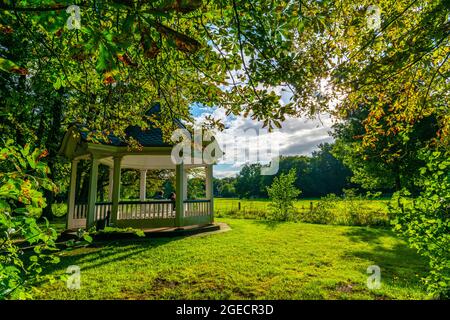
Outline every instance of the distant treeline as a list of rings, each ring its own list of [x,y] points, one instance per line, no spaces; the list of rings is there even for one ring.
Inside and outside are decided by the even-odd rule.
[[[243,167],[236,177],[228,177],[214,180],[214,188],[215,196],[220,197],[253,198],[267,198],[267,187],[271,185],[274,178],[282,173],[287,173],[291,168],[295,168],[297,173],[297,178],[295,184],[302,192],[301,197],[321,197],[331,193],[338,195],[342,194],[344,189],[356,188],[363,192],[359,185],[352,183],[350,180],[352,173],[345,165],[332,154],[332,145],[327,143],[320,145],[318,151],[313,152],[311,156],[280,156],[279,169],[276,175],[261,175],[261,170],[262,166],[259,164],[248,164]],[[377,190],[385,194],[389,194],[393,191],[389,189]]]

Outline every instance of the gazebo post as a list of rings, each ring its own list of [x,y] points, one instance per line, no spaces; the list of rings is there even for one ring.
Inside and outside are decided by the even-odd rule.
[[[140,170],[140,201],[145,201],[146,199],[146,178],[147,170]]]
[[[187,200],[188,192],[188,181],[187,170],[186,167],[183,171],[183,200]]]
[[[77,167],[79,160],[77,159],[73,159],[71,163],[71,172],[70,183],[68,199],[68,208],[66,225],[66,229],[68,229],[72,227],[72,223],[74,215],[75,205],[76,188],[77,184]]]
[[[96,155],[92,155],[91,160],[91,169],[89,183],[88,206],[86,221],[86,229],[90,228],[94,225],[96,212],[95,203],[96,205],[97,191],[98,170],[99,160]]]
[[[108,191],[108,201],[111,202],[112,202],[113,184],[113,179],[114,173],[112,165],[110,168],[109,166],[109,174]]]
[[[146,178],[147,170],[140,170],[140,201],[142,202],[146,200]],[[141,215],[144,215],[145,213],[145,205],[141,204],[140,207],[140,211]]]
[[[114,156],[113,159],[113,186],[112,195],[111,224],[114,225],[116,224],[118,216],[119,201],[120,195],[121,173],[121,164],[122,156]]]
[[[182,163],[176,165],[176,209],[175,226],[178,227],[182,227],[183,225],[184,200],[185,198],[184,190],[185,190],[184,184],[185,184],[184,164]]]
[[[206,192],[206,197],[210,202],[209,206],[210,210],[209,214],[211,218],[210,222],[213,223],[214,221],[214,207],[213,198],[214,200],[213,191],[213,166],[214,165],[210,164],[205,166],[206,176],[205,186]]]

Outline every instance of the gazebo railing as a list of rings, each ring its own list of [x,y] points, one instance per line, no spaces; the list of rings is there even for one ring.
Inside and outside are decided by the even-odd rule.
[[[175,202],[170,200],[158,200],[136,201],[119,201],[118,206],[118,211],[116,224],[120,227],[130,226],[133,227],[147,227],[145,228],[168,226],[175,226],[176,210]],[[184,200],[183,207],[183,225],[200,224],[212,222],[212,208],[210,200]],[[85,226],[88,208],[87,203],[79,203],[74,206],[73,214],[69,228]],[[106,218],[108,212],[112,212],[112,202],[97,202],[95,206],[95,221],[101,220]]]
[[[94,219],[95,221],[100,220],[106,218],[108,211],[111,212],[112,206],[112,202],[97,202],[95,206],[96,212],[95,218]],[[86,219],[88,208],[88,204],[86,203],[79,203],[75,205],[73,216],[73,219]]]
[[[119,201],[119,206],[118,215],[117,220],[140,219],[170,219],[175,218],[175,202],[168,200],[159,200],[156,201]]]
[[[202,216],[209,215],[210,215],[211,211],[211,201],[207,199],[203,199],[199,200],[185,200],[184,203],[184,217]]]

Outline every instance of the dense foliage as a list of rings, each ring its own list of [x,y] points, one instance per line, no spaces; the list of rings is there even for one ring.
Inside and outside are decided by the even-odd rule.
[[[294,183],[296,188],[302,190],[302,197],[320,197],[332,193],[340,195],[347,188],[355,187],[357,185],[350,183],[351,172],[342,162],[332,155],[332,145],[328,144],[320,144],[316,152],[315,150],[311,156],[281,156],[279,160],[279,171],[274,175],[261,176],[261,165],[257,164],[250,164],[244,165],[236,177],[229,177],[215,180],[215,195],[221,197],[256,198],[268,198],[267,188],[271,185],[275,178],[284,173],[288,173],[292,169],[296,169],[296,177]]]
[[[391,210],[395,213],[394,228],[406,238],[413,248],[429,259],[431,271],[425,280],[430,293],[447,297],[447,299],[450,295],[450,182],[450,153],[430,152],[421,155],[428,164],[421,169],[422,177],[420,182],[424,191],[416,198],[410,198],[411,194],[406,190],[400,191],[391,201]]]
[[[51,278],[43,275],[43,269],[46,264],[57,263],[59,258],[49,253],[55,249],[56,231],[50,227],[47,220],[45,225],[38,225],[36,219],[46,205],[46,201],[43,195],[43,190],[56,188],[54,184],[47,178],[48,168],[40,159],[46,156],[46,151],[32,148],[28,145],[23,148],[14,146],[12,141],[8,141],[0,150],[1,169],[0,180],[0,299],[8,297],[23,299],[32,297],[33,293],[31,289],[40,281]],[[23,248],[25,244],[32,247],[31,253],[25,253]]]
[[[173,117],[190,122],[189,105],[193,103],[224,108],[228,114],[249,116],[269,128],[279,128],[287,116],[315,116],[321,111],[329,111],[345,122],[338,135],[335,153],[353,172],[353,181],[367,188],[399,189],[405,187],[420,200],[399,216],[399,231],[431,261],[433,272],[429,279],[431,292],[443,292],[447,282],[444,256],[432,246],[420,244],[419,233],[406,231],[409,225],[420,225],[433,243],[439,243],[449,229],[435,227],[431,217],[427,223],[416,213],[419,207],[426,212],[425,218],[442,212],[442,225],[448,226],[448,211],[445,206],[434,212],[433,202],[448,191],[442,183],[442,175],[419,171],[420,167],[433,168],[435,160],[418,155],[436,151],[447,160],[450,138],[449,86],[449,4],[443,0],[384,0],[376,2],[381,14],[379,27],[373,29],[368,22],[368,7],[374,3],[370,0],[350,1],[225,0],[91,1],[65,1],[5,0],[0,3],[0,47],[1,133],[4,138],[12,138],[22,150],[47,149],[50,155],[44,159],[50,169],[50,177],[63,191],[67,184],[67,165],[57,157],[58,142],[68,123],[77,122],[95,130],[88,139],[95,140],[111,132],[121,136],[126,126],[135,124],[147,127],[142,115],[154,100],[160,101],[163,108],[162,119],[155,122],[167,136],[171,131]],[[235,184],[225,183],[223,190],[249,196],[264,194],[267,183],[257,180],[259,167],[248,166]],[[73,17],[65,10],[72,4],[78,5],[81,15],[80,28],[69,28],[67,22]],[[44,194],[49,204],[59,195],[51,188]],[[224,128],[220,121],[209,117],[209,125]],[[2,163],[2,173],[17,171]],[[326,183],[315,188],[331,192]],[[342,169],[336,176],[349,176]],[[284,95],[290,96],[286,103],[280,98]],[[129,141],[131,147],[140,147],[133,141]],[[340,179],[338,187],[342,190],[344,182]],[[358,121],[349,125],[355,114]],[[317,174],[331,175],[319,169]],[[299,166],[314,168],[312,163]],[[316,164],[320,169],[328,162]],[[298,175],[306,172],[297,168]]]

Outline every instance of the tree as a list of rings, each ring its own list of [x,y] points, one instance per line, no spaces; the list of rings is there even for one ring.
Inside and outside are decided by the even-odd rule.
[[[280,156],[279,163],[279,170],[275,176],[261,176],[263,186],[269,186],[272,182],[274,178],[282,173],[288,173],[293,167],[296,171],[297,175],[295,186],[302,191],[302,195],[306,197],[319,197],[324,196],[330,193],[341,194],[344,188],[349,188],[355,186],[348,182],[352,173],[342,162],[333,156],[331,152],[333,145],[326,143],[318,145],[318,150],[314,151],[311,156]]]
[[[221,179],[215,178],[213,183],[214,189],[214,196],[218,197],[222,197],[231,198],[237,197],[235,186],[236,178],[234,177],[226,177]]]
[[[278,177],[275,178],[271,186],[266,188],[271,201],[270,207],[272,208],[272,213],[270,217],[271,219],[284,221],[293,219],[294,209],[294,201],[302,191],[296,189],[294,185],[296,178],[296,173],[295,169],[291,169],[287,174],[283,173]]]
[[[261,176],[261,164],[245,164],[242,168],[236,178],[235,189],[239,197],[246,198],[257,198],[262,197],[263,193],[263,188]]]
[[[435,112],[429,115],[410,123],[408,131],[398,134],[394,131],[389,134],[391,120],[387,117],[382,117],[377,123],[377,129],[368,125],[370,118],[370,106],[362,105],[357,109],[352,111],[342,118],[343,121],[334,125],[333,135],[336,140],[332,151],[353,173],[351,180],[366,189],[381,189],[385,191],[399,191],[403,187],[407,187],[412,191],[417,191],[413,181],[418,177],[420,168],[424,165],[424,161],[418,158],[420,151],[432,142],[437,136],[438,125]],[[379,132],[369,145],[365,140],[370,136],[374,136],[375,129]],[[384,107],[383,114],[388,114],[389,106]]]
[[[270,128],[279,127],[285,116],[312,113],[326,105],[326,97],[316,95],[320,88],[320,79],[326,76],[319,67],[324,64],[317,46],[321,41],[315,34],[325,32],[325,17],[317,13],[330,11],[324,3],[312,3],[306,6],[286,0],[269,1],[263,0],[249,2],[244,0],[216,1],[192,0],[188,1],[164,0],[145,2],[119,1],[97,1],[92,7],[89,2],[74,1],[81,13],[80,28],[70,28],[67,23],[77,18],[66,12],[69,4],[49,4],[31,0],[19,3],[4,3],[0,4],[2,33],[9,43],[25,41],[32,47],[22,58],[6,51],[2,56],[0,69],[11,73],[33,75],[42,68],[49,68],[45,79],[57,89],[62,88],[72,97],[68,105],[68,116],[74,121],[85,123],[92,129],[98,129],[98,136],[110,130],[120,135],[127,123],[142,124],[141,115],[151,100],[159,99],[163,107],[164,115],[158,124],[167,135],[171,130],[171,118],[190,119],[188,104],[196,102],[208,106],[220,106],[234,114],[245,113]],[[279,86],[294,93],[292,103],[283,106],[272,88]],[[294,52],[299,43],[306,49],[301,55]],[[223,85],[231,89],[223,90]],[[82,108],[87,112],[77,112]],[[90,139],[99,138],[94,135]]]
[[[236,197],[236,192],[234,184],[230,183],[224,183],[221,189],[221,195],[222,197],[226,197],[231,198]]]
[[[366,106],[368,114],[364,121],[364,132],[358,151],[367,155],[371,150],[382,157],[381,163],[396,164],[393,169],[387,168],[384,173],[402,171],[402,159],[408,156],[412,140],[411,131],[415,123],[431,119],[432,138],[426,150],[440,151],[449,149],[450,126],[448,69],[449,13],[447,1],[407,0],[382,0],[377,3],[382,13],[380,28],[371,28],[367,22],[367,9],[374,1],[362,0],[356,5],[351,1],[224,0],[210,1],[193,0],[123,1],[75,1],[82,11],[81,29],[68,29],[67,5],[30,0],[26,1],[3,1],[0,5],[0,66],[2,80],[1,87],[2,102],[7,106],[1,112],[2,132],[7,132],[23,147],[28,140],[22,133],[25,122],[33,122],[37,114],[42,115],[43,127],[51,126],[46,137],[53,137],[70,122],[82,123],[93,132],[87,139],[95,141],[110,133],[124,137],[124,128],[131,124],[147,127],[142,116],[152,102],[159,99],[163,108],[162,119],[156,123],[168,138],[173,128],[173,117],[190,122],[189,105],[194,103],[225,108],[228,114],[249,116],[269,128],[279,127],[288,116],[315,116],[319,111],[328,111],[330,101],[337,101],[333,113],[344,118],[347,112]],[[261,181],[255,178],[253,189],[243,190],[248,194],[265,194]],[[49,101],[34,109],[34,95],[42,90]],[[404,171],[395,179],[397,187],[403,185],[402,178],[408,176],[408,171]],[[286,91],[293,95],[288,103],[281,103],[281,95]],[[48,107],[46,113],[39,113],[44,104]],[[55,119],[50,113],[49,109],[57,110]],[[363,172],[379,170],[381,166],[377,166]],[[241,183],[236,185],[236,190],[247,185]],[[130,140],[130,147],[140,147]],[[39,139],[32,139],[36,145]],[[36,135],[36,127],[31,132]]]
[[[446,268],[436,267],[436,261],[443,261],[439,250],[418,241],[418,226],[421,230],[419,234],[427,234],[426,242],[442,244],[442,240],[448,232],[448,228],[437,228],[431,221],[440,221],[444,227],[449,225],[449,215],[440,209],[435,213],[432,203],[437,201],[446,190],[439,176],[417,169],[422,166],[429,168],[434,168],[433,160],[428,157],[418,157],[422,153],[437,152],[448,157],[450,135],[449,90],[449,59],[448,44],[449,39],[448,4],[444,1],[415,1],[409,2],[397,1],[391,9],[385,7],[388,3],[380,3],[381,10],[397,12],[389,19],[385,19],[379,30],[368,31],[366,35],[355,34],[351,27],[347,31],[350,36],[343,36],[339,46],[342,53],[340,62],[333,72],[332,81],[336,88],[345,98],[337,109],[337,114],[346,118],[349,113],[362,107],[366,108],[367,115],[363,121],[363,131],[357,143],[347,147],[348,153],[356,156],[351,162],[355,175],[370,186],[370,179],[375,175],[377,184],[387,181],[396,188],[405,187],[418,194],[423,205],[417,202],[403,214],[397,210],[393,210],[392,214],[399,214],[397,230],[421,254],[429,259],[432,271],[427,280],[432,293],[440,292],[434,288],[441,287],[443,279],[448,279]],[[402,194],[396,194],[403,201],[410,200]],[[350,17],[358,28],[357,17]],[[428,138],[425,143],[419,140],[424,136]],[[444,265],[448,265],[448,256],[444,258]],[[367,156],[358,160],[358,153]],[[433,219],[434,214],[438,214],[441,219]],[[354,52],[355,44],[359,49]],[[376,172],[373,176],[367,175]]]
[[[311,196],[324,196],[331,193],[338,194],[342,194],[344,189],[352,186],[349,182],[352,173],[346,166],[331,153],[333,145],[326,143],[318,146],[319,150],[313,152],[308,168],[303,177],[299,177],[300,182],[305,179],[304,186],[300,188],[307,194],[306,190],[310,191]],[[309,188],[306,187],[308,183]]]
[[[435,296],[440,296],[446,298],[450,297],[450,213],[450,152],[429,152],[421,154],[421,158],[425,160],[427,165],[421,169],[422,176],[421,183],[423,191],[418,198],[411,198],[411,193],[406,190],[396,194],[391,203],[391,211],[395,214],[393,222],[395,230],[406,238],[411,246],[429,259],[431,272],[424,280],[430,293]]]
[[[205,178],[194,177],[188,180],[188,198],[193,199],[205,198],[206,194],[205,189]]]

